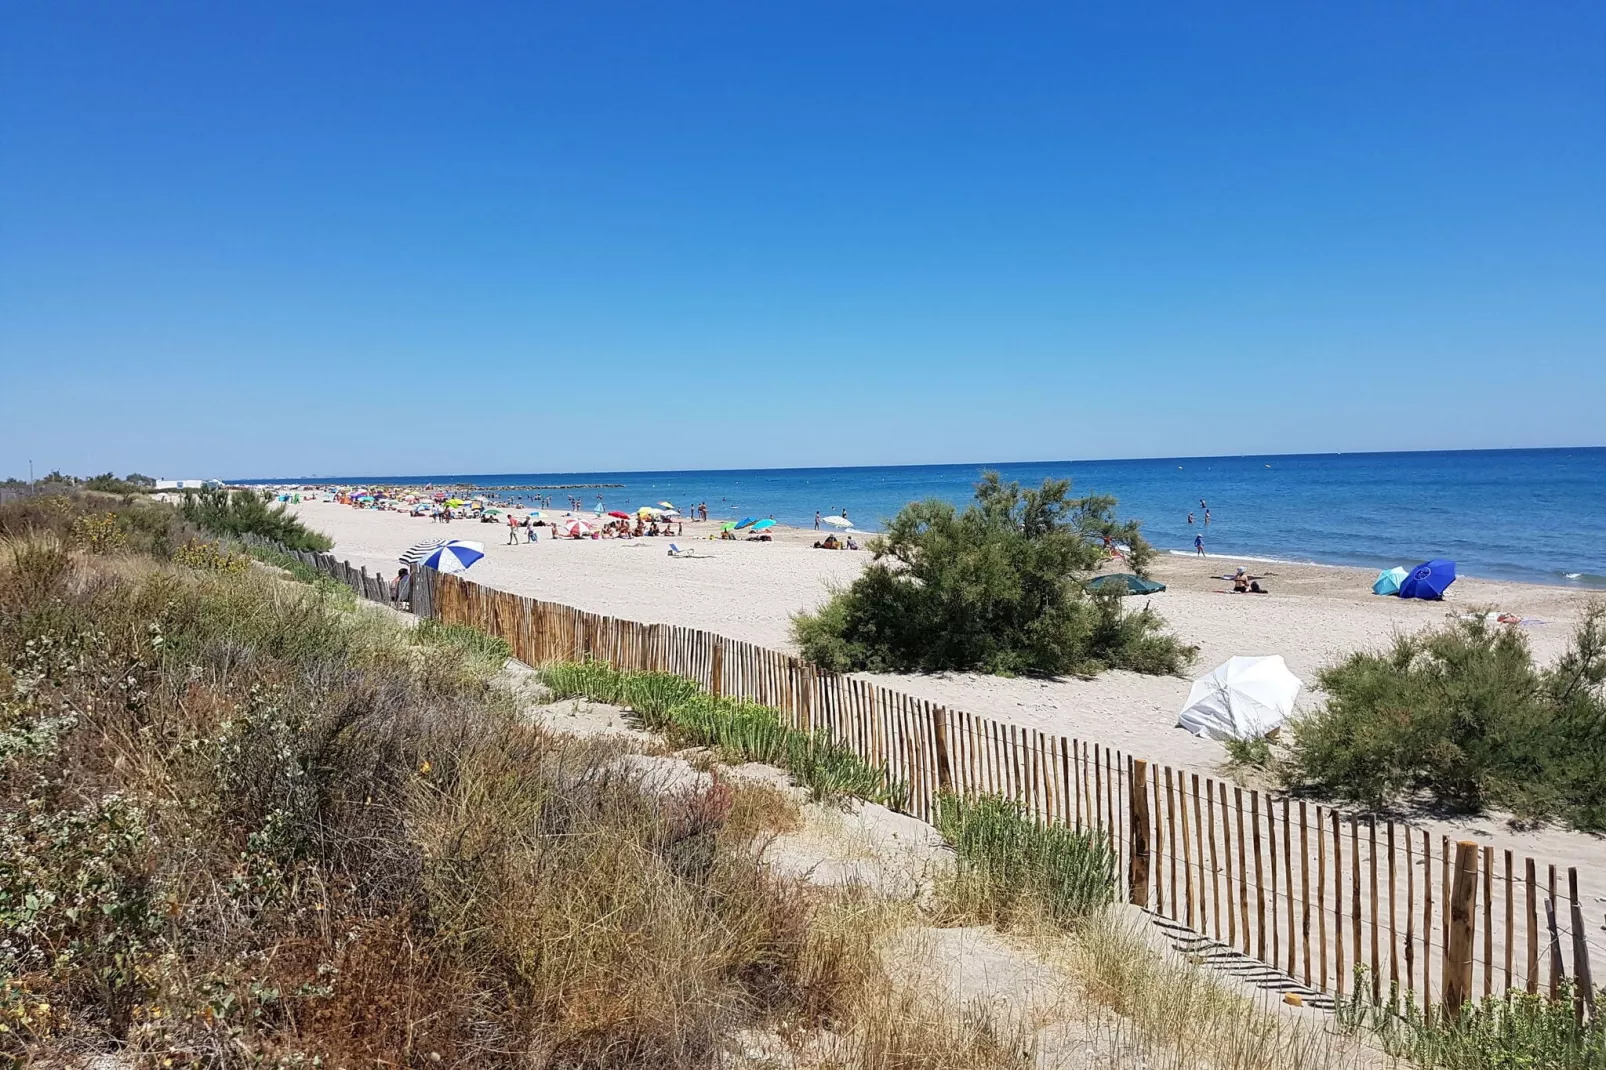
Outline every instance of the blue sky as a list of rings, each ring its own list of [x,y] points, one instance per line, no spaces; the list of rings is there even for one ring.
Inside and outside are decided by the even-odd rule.
[[[10,4],[0,19],[0,357],[8,403],[0,429],[0,475],[50,469],[230,477],[278,473],[608,470],[1595,444],[1606,439],[1606,6],[1595,2],[1101,5],[810,2],[805,4]]]

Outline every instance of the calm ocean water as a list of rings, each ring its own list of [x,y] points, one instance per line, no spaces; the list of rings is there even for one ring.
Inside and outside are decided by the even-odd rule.
[[[909,500],[932,497],[963,503],[983,468],[997,468],[1006,479],[1034,485],[1047,476],[1071,478],[1075,494],[1106,493],[1119,498],[1121,515],[1142,518],[1147,537],[1163,550],[1191,551],[1195,533],[1204,533],[1207,553],[1377,567],[1412,565],[1434,556],[1450,557],[1466,575],[1606,588],[1606,448],[1573,449],[1420,452],[764,470],[319,477],[308,482],[414,484],[435,483],[514,484],[619,483],[623,488],[598,491],[547,491],[561,508],[568,494],[584,495],[589,508],[601,493],[607,508],[629,510],[664,499],[683,507],[706,500],[712,517],[772,516],[786,524],[811,525],[815,511],[848,514],[858,527],[875,529]],[[1207,500],[1212,522],[1204,527],[1200,500]]]

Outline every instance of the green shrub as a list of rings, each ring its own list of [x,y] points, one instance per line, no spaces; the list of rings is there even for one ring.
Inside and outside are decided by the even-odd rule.
[[[945,793],[938,798],[936,827],[956,852],[956,895],[966,912],[1007,923],[1010,919],[1039,912],[1057,924],[1069,924],[1112,902],[1116,888],[1116,859],[1104,835],[1100,831],[1079,832],[1066,826],[1036,822],[1018,803],[996,796],[969,798]]]
[[[1551,668],[1536,667],[1524,632],[1478,618],[1457,620],[1440,628],[1397,638],[1385,653],[1357,653],[1320,674],[1320,684],[1329,697],[1321,711],[1293,722],[1289,782],[1375,806],[1419,791],[1459,808],[1498,806],[1525,820],[1563,819],[1585,830],[1606,830],[1606,693],[1606,604],[1590,606],[1565,655]]]
[[[253,490],[220,488],[186,494],[181,509],[184,518],[201,529],[213,534],[231,536],[254,535],[269,539],[289,549],[320,552],[329,550],[334,544],[327,536],[309,529],[297,518],[289,513],[286,503],[271,504],[267,493]]]
[[[938,500],[911,503],[891,522],[887,535],[870,540],[875,559],[849,588],[835,592],[822,610],[793,617],[794,638],[808,659],[832,670],[907,671],[972,670],[1004,674],[1090,674],[1113,667],[1148,673],[1179,673],[1196,651],[1162,632],[1163,621],[1149,609],[1128,613],[1117,594],[1089,594],[1083,584],[1105,557],[1104,538],[1130,543],[1132,566],[1140,569],[1152,554],[1134,522],[1114,519],[1114,498],[1068,499],[1069,481],[1048,479],[1035,491],[1004,483],[988,472],[976,487],[975,502],[962,512]]]
[[[1244,769],[1261,770],[1270,769],[1274,759],[1270,741],[1262,735],[1248,739],[1229,738],[1222,741],[1224,748],[1227,752],[1230,765]]]

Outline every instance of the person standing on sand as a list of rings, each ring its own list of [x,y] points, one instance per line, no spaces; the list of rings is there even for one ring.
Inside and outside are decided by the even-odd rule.
[[[1204,543],[1202,534],[1196,534],[1194,542],[1196,552],[1198,556],[1205,556]]]

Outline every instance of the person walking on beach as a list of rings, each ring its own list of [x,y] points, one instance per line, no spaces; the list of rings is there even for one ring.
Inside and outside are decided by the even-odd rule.
[[[508,545],[518,545],[518,529],[519,523],[517,517],[511,513],[509,513],[507,522],[508,526]]]
[[[1202,534],[1196,534],[1194,542],[1196,552],[1198,556],[1205,556],[1204,543]]]
[[[526,543],[533,543],[537,541],[537,527],[535,519],[532,515],[525,518],[526,536]]]

